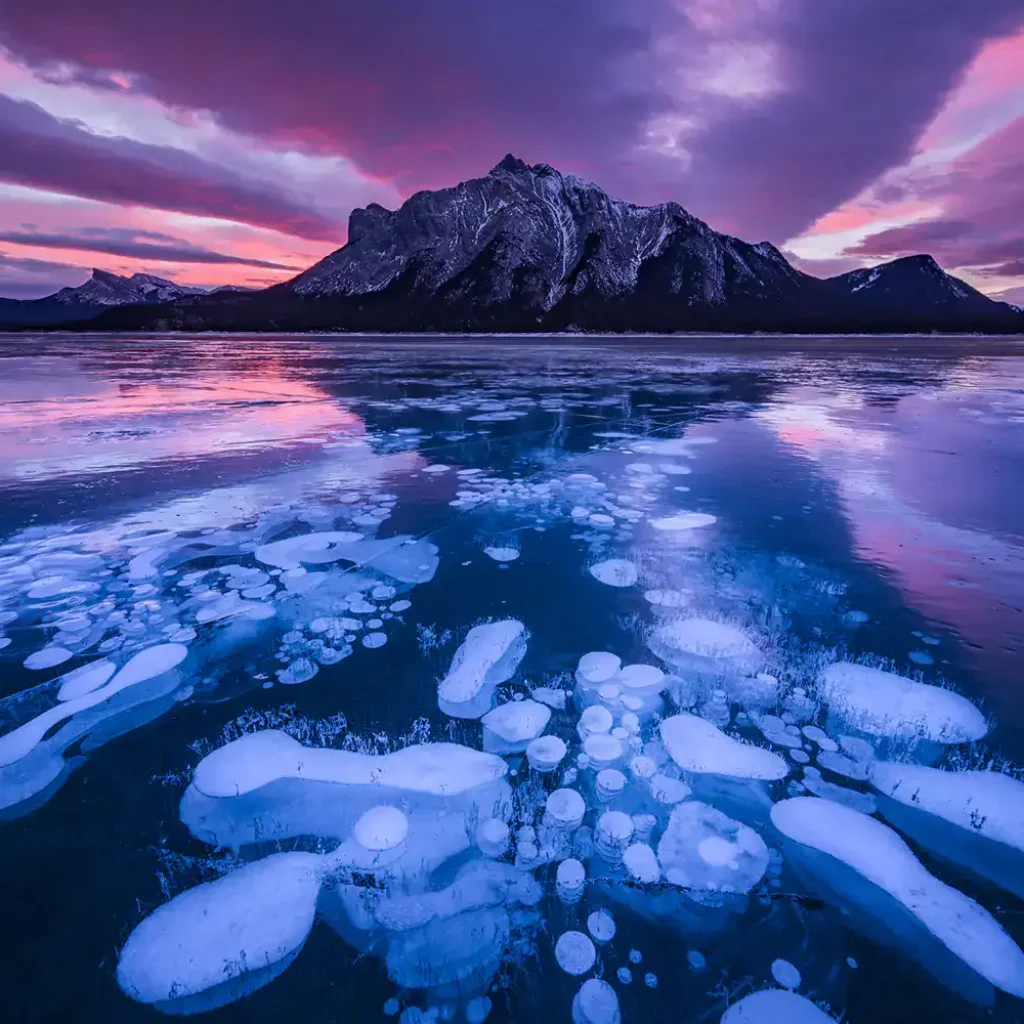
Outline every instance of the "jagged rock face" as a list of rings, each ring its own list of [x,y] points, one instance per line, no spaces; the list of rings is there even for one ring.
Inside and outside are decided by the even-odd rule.
[[[442,298],[449,306],[465,302],[487,305],[510,303],[546,314],[565,300],[583,296],[618,301],[648,290],[690,305],[722,306],[738,295],[769,300],[800,287],[804,280],[770,244],[754,246],[715,232],[675,203],[643,208],[610,197],[597,186],[544,165],[528,166],[510,155],[485,176],[442,191],[417,193],[393,213],[375,205],[352,213],[348,244],[295,279],[289,287],[303,297],[353,297],[381,292],[401,282],[406,290]]]

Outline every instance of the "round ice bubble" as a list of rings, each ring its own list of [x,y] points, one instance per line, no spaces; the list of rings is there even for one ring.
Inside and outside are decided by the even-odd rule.
[[[616,769],[604,769],[598,772],[596,779],[596,789],[598,797],[604,800],[610,800],[622,793],[626,786],[627,781],[625,775]]]
[[[563,971],[574,976],[584,974],[592,968],[596,960],[596,951],[593,941],[584,933],[577,931],[567,931],[560,936],[555,947],[556,960]]]
[[[623,559],[610,559],[591,566],[590,573],[595,579],[606,585],[619,588],[624,588],[634,586],[638,579],[638,571],[634,562]]]
[[[510,831],[507,823],[498,818],[492,817],[483,820],[477,825],[476,838],[477,847],[487,856],[500,858],[508,848],[510,840]]]
[[[616,933],[616,927],[614,919],[608,911],[603,908],[590,914],[587,920],[587,928],[594,940],[599,943],[606,943],[611,941]]]
[[[565,742],[557,736],[547,735],[533,739],[526,747],[527,760],[531,768],[542,773],[550,772],[556,769],[566,755],[567,749]]]
[[[771,973],[776,982],[785,989],[795,989],[799,987],[801,982],[801,975],[798,969],[791,963],[782,959],[776,959],[771,966]]]
[[[591,765],[598,769],[611,766],[622,758],[624,752],[622,742],[609,734],[599,733],[587,736],[583,746],[584,752],[590,760]]]
[[[578,678],[583,682],[594,685],[605,682],[618,673],[621,667],[621,659],[609,652],[595,651],[583,655],[579,660],[576,672]]]
[[[624,852],[622,860],[624,866],[629,874],[634,880],[643,884],[652,884],[660,880],[660,866],[654,851],[647,843],[632,843]]]
[[[408,820],[405,814],[396,807],[385,804],[370,809],[359,818],[354,826],[353,835],[357,843],[365,849],[382,852],[396,848],[405,841],[408,831]]]
[[[589,735],[609,732],[615,722],[610,711],[602,705],[596,704],[585,709],[578,720],[577,731],[581,738],[585,740]]]
[[[568,788],[562,788],[552,792],[548,797],[546,803],[546,813],[555,824],[570,827],[576,827],[581,823],[586,811],[586,803],[578,791]]]
[[[591,978],[584,982],[573,1000],[571,1013],[573,1024],[621,1024],[621,1015],[617,997],[611,985],[601,979]]]

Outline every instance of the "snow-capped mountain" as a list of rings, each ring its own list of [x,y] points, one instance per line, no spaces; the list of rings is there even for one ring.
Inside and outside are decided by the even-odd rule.
[[[611,197],[596,185],[543,164],[530,166],[509,154],[485,175],[446,189],[418,192],[392,212],[374,203],[350,214],[348,243],[290,281],[253,294],[235,290],[110,310],[94,321],[97,329],[442,331],[632,331],[664,333],[689,330],[839,332],[903,330],[1022,330],[1021,316],[941,271],[930,257],[914,257],[824,281],[796,270],[770,242],[752,244],[715,231],[674,202],[644,208]]]
[[[192,286],[186,286],[152,275],[137,273],[129,277],[93,269],[90,278],[80,286],[64,288],[49,296],[34,300],[18,300],[0,299],[0,326],[13,326],[63,323],[95,317],[113,307],[133,305],[154,305],[176,301],[185,297],[206,294],[204,289]]]

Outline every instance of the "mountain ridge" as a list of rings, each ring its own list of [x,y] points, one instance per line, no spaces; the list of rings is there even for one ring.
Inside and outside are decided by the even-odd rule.
[[[929,255],[909,257],[824,280],[799,271],[770,241],[752,243],[715,231],[675,202],[642,207],[610,196],[597,185],[543,164],[529,165],[509,153],[485,175],[444,189],[416,192],[394,211],[375,204],[351,211],[348,242],[290,280],[260,291],[181,296],[169,302],[115,307],[79,327],[98,330],[322,330],[404,332],[544,333],[557,331],[667,333],[685,331],[834,333],[944,331],[1024,332],[1024,316],[944,272]]]

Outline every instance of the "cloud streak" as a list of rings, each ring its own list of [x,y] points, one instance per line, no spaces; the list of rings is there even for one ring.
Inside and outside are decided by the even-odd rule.
[[[142,260],[172,263],[217,264],[233,264],[275,270],[296,271],[304,268],[258,259],[221,253],[202,248],[160,233],[119,231],[111,235],[97,234],[94,228],[92,234],[52,234],[14,231],[0,232],[0,242],[40,248],[93,252]],[[148,235],[170,240],[170,244],[141,240]]]
[[[344,231],[333,221],[285,195],[279,185],[251,180],[184,150],[138,142],[131,139],[96,135],[68,120],[58,119],[36,104],[0,96],[0,181],[125,206],[138,206],[235,221],[314,240],[337,240]]]

